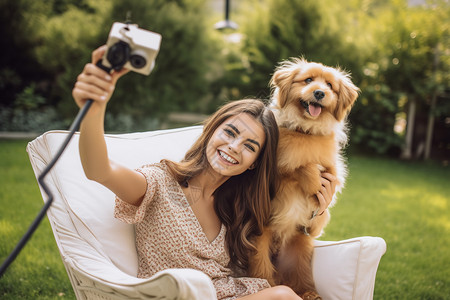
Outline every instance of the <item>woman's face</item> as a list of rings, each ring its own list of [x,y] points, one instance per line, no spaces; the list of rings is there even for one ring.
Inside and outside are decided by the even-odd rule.
[[[250,115],[245,113],[242,113],[227,119],[216,129],[207,146],[206,153],[208,161],[212,169],[217,173],[223,176],[231,176],[238,175],[246,171],[247,169],[252,168],[260,153],[265,141],[265,134],[262,125]]]

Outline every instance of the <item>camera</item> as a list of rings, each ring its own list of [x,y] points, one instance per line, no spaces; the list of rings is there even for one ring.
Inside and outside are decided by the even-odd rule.
[[[110,69],[118,70],[125,68],[145,75],[149,75],[153,68],[155,59],[159,51],[161,40],[162,38],[160,34],[139,28],[137,24],[127,24],[115,22],[110,31],[107,42],[107,50],[101,62],[103,66]]]

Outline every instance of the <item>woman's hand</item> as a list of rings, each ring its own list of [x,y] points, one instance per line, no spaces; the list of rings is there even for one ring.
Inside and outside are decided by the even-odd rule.
[[[320,206],[317,215],[319,215],[323,214],[328,207],[332,200],[334,195],[337,183],[338,182],[336,177],[335,176],[331,174],[326,172],[322,172],[321,175],[321,184],[322,184],[321,188],[316,195],[319,201]]]
[[[114,71],[110,74],[109,74],[95,65],[103,56],[107,48],[105,44],[92,52],[92,62],[85,65],[85,66],[81,74],[77,77],[77,81],[72,92],[73,97],[76,103],[80,108],[83,107],[88,99],[92,100],[99,106],[105,106],[111,97],[118,79],[130,70],[123,69],[119,71]]]

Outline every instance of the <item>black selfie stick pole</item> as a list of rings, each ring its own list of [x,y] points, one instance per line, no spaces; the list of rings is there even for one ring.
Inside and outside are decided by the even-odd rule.
[[[53,167],[61,156],[75,133],[79,128],[82,121],[93,103],[94,100],[88,99],[85,104],[80,110],[69,129],[69,133],[61,146],[55,156],[38,177],[38,181],[48,198],[43,207],[27,231],[7,258],[2,264],[0,268],[0,279],[8,267],[14,260],[28,241],[37,228],[44,217],[47,211],[52,204],[54,197],[50,190],[44,181],[45,177]],[[100,60],[96,65],[103,70],[110,73],[113,68],[105,67]]]

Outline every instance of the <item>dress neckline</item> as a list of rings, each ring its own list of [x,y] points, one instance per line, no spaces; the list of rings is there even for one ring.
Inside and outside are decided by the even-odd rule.
[[[207,236],[202,227],[189,202],[188,201],[186,196],[180,184],[175,180],[175,181],[182,196],[183,206],[185,206],[188,213],[194,220],[195,225],[208,244],[211,245],[215,244],[219,242],[224,241],[224,237],[225,231],[226,230],[225,225],[221,222],[221,227],[219,232],[217,236],[212,240],[210,241]]]

